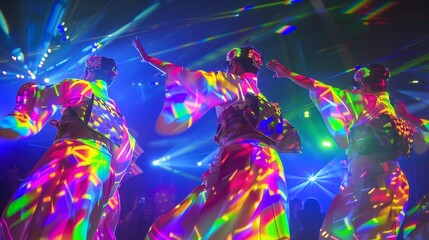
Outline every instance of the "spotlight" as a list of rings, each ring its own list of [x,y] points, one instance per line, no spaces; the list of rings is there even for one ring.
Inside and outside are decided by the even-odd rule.
[[[314,176],[310,176],[309,179],[309,181],[314,182],[316,181],[316,177]]]
[[[322,146],[325,147],[331,147],[332,145],[333,144],[329,141],[324,140],[322,143]]]
[[[60,39],[64,42],[67,41],[69,38],[68,34],[67,36],[64,36]]]
[[[158,86],[159,84],[159,82],[157,81],[153,81],[149,84],[153,86]]]
[[[309,111],[305,111],[303,116],[305,117],[303,118],[309,118],[310,116],[310,112]]]
[[[170,159],[170,156],[168,155],[166,156],[165,156],[156,160],[152,161],[152,164],[155,166],[161,165],[162,163]]]
[[[197,166],[202,166],[202,163],[201,162],[197,162]]]

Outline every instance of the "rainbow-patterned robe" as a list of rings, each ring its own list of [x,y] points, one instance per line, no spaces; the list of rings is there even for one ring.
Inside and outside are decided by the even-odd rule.
[[[73,138],[65,134],[57,138],[52,145],[39,160],[10,200],[1,218],[1,227],[5,239],[89,239],[93,238],[106,205],[109,199],[113,200],[118,185],[126,171],[132,156],[135,141],[128,131],[126,123],[115,103],[107,94],[107,84],[100,79],[93,82],[76,79],[67,79],[59,83],[49,86],[42,86],[31,83],[25,84],[18,93],[16,107],[12,113],[0,120],[0,137],[5,138],[12,138],[16,139],[33,136],[42,129],[58,109],[72,111],[76,113],[86,124],[85,130],[94,132],[108,140],[103,142],[88,138]],[[93,108],[88,110],[89,103]]]
[[[300,142],[296,129],[283,119],[278,105],[268,102],[258,89],[256,75],[249,73],[239,76],[222,72],[193,71],[167,63],[166,88],[165,102],[157,123],[158,133],[169,135],[183,132],[208,111],[215,106],[218,117],[218,132],[215,138],[219,145],[219,151],[209,170],[202,175],[203,183],[195,188],[184,200],[168,213],[159,217],[152,225],[146,237],[150,239],[289,239],[288,212],[288,198],[286,181],[281,160],[278,153],[278,149],[288,152],[300,152]],[[229,116],[233,111],[237,118]]]

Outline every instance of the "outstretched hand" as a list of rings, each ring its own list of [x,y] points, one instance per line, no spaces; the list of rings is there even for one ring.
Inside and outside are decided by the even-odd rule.
[[[272,76],[275,78],[289,78],[291,75],[292,71],[291,71],[281,64],[276,60],[272,60],[266,63],[268,69],[269,69],[275,72],[275,75]]]
[[[137,37],[138,36],[135,36],[132,41],[133,45],[139,53],[141,57],[141,59],[143,62],[147,62],[150,57],[143,48],[140,42]]]

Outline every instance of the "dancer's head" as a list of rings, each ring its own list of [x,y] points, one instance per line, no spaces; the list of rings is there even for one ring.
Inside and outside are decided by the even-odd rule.
[[[104,57],[96,55],[94,55],[89,57],[85,63],[85,68],[84,79],[89,80],[89,81],[99,79],[103,80],[109,85],[112,83],[115,78],[117,74],[117,69],[115,61],[111,58]]]
[[[360,88],[365,90],[363,91],[381,92],[385,92],[387,88],[388,78],[390,77],[390,73],[388,69],[382,65],[378,63],[369,63],[360,68],[358,68],[354,75],[353,86],[356,88]]]
[[[242,74],[246,72],[250,72],[256,74],[258,73],[262,64],[262,57],[259,51],[253,47],[236,47],[229,51],[226,56],[227,66],[227,71],[236,74]]]

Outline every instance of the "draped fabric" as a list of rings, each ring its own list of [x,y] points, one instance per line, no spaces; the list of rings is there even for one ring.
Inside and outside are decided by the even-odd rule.
[[[93,82],[76,79],[67,79],[62,82],[49,86],[41,86],[30,83],[24,85],[18,94],[16,106],[12,113],[0,120],[0,137],[11,138],[23,138],[35,135],[46,125],[57,110],[70,108],[74,109],[78,116],[88,112],[85,107],[95,97],[104,102],[98,107],[93,107],[94,113],[89,112],[94,121],[87,125],[88,129],[104,136],[104,141],[87,137],[74,138],[67,133],[57,138],[54,143],[38,161],[30,173],[10,200],[2,216],[2,231],[6,239],[92,239],[109,199],[113,197],[119,183],[123,177],[130,162],[135,144],[134,138],[130,135],[124,118],[120,115],[115,103],[107,96],[107,84],[101,80]],[[115,117],[112,122],[110,115]],[[107,122],[113,126],[109,128]]]
[[[404,222],[403,227],[404,239],[409,240],[423,240],[429,236],[429,193],[426,193],[415,206],[411,207],[407,212]]]

